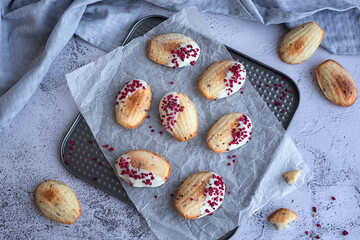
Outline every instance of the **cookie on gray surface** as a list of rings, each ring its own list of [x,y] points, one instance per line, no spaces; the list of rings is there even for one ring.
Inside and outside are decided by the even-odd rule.
[[[316,74],[318,83],[325,96],[331,101],[336,104],[340,106],[348,107],[354,104],[357,99],[357,87],[355,82],[351,75],[347,71],[346,69],[334,60],[329,59],[319,65],[316,69]]]
[[[309,22],[301,25],[293,29],[286,34],[280,45],[279,53],[281,58],[285,63],[294,64],[298,64],[305,61],[310,58],[319,46],[322,41],[324,37],[324,31],[319,25],[314,22]]]
[[[280,208],[273,213],[271,215],[268,219],[270,223],[271,223],[279,230],[281,230],[289,227],[289,223],[290,223],[293,221],[298,219],[298,215],[293,211],[289,209],[284,208]]]
[[[65,184],[55,180],[48,180],[41,183],[37,188],[35,194],[35,201],[37,205],[41,212],[49,218],[58,222],[66,224],[71,224],[75,222],[81,214],[81,208],[78,200],[75,194],[70,187]]]

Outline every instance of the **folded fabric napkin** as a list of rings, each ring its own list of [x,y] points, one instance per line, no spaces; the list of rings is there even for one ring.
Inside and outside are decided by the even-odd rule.
[[[138,17],[142,1],[138,0],[73,0],[50,1],[46,0],[5,0],[1,2],[0,35],[0,132],[19,113],[38,87],[55,58],[71,38],[75,34],[97,47],[109,51],[120,45],[129,28]],[[360,54],[360,9],[356,6],[343,1],[335,0],[304,0],[300,1],[276,0],[272,1],[258,0],[246,0],[242,1],[230,0],[220,2],[209,0],[196,0],[179,2],[174,0],[149,0],[147,1],[172,10],[179,10],[187,6],[197,6],[201,11],[224,14],[261,22],[267,24],[288,23],[288,27],[293,27],[304,21],[316,20],[326,31],[325,39],[321,45],[333,53],[346,54]],[[342,32],[346,32],[346,37],[343,36]]]

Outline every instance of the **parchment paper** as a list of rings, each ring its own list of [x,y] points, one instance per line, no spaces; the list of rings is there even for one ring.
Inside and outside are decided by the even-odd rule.
[[[146,149],[160,154],[170,161],[172,170],[168,182],[159,188],[133,188],[121,181],[128,195],[151,228],[160,239],[217,239],[234,228],[271,199],[282,197],[297,187],[289,187],[282,178],[281,173],[296,169],[302,169],[302,174],[297,185],[303,184],[309,177],[309,170],[290,138],[286,135],[284,129],[262,99],[247,80],[244,86],[244,94],[237,93],[225,99],[210,101],[201,96],[196,87],[198,80],[206,68],[213,63],[222,59],[232,59],[225,47],[219,42],[196,8],[188,8],[178,13],[143,36],[135,39],[124,47],[120,47],[89,64],[67,75],[67,82],[74,98],[100,146],[107,144],[115,149],[111,152],[105,148],[102,149],[107,159],[112,165],[121,154],[134,149]],[[170,194],[176,194],[182,183],[191,175],[200,171],[212,171],[222,175],[230,193],[226,195],[221,208],[216,211],[214,215],[195,220],[185,220],[178,214],[173,205],[174,199]],[[195,104],[198,114],[199,127],[197,137],[184,143],[178,142],[160,126],[158,107],[161,97],[169,91],[179,91],[187,95]],[[201,46],[201,54],[194,67],[188,67],[175,70],[152,62],[147,55],[147,45],[150,38],[164,33],[182,33],[194,39]],[[138,128],[131,130],[123,128],[115,121],[115,100],[117,93],[126,83],[136,77],[144,80],[152,87],[153,101],[149,114],[151,118],[144,121]],[[206,142],[207,134],[211,127],[221,116],[233,112],[241,112],[247,114],[254,124],[252,139],[242,147],[228,153],[217,154],[211,151]],[[228,155],[237,155],[235,163],[228,159]],[[232,166],[226,166],[230,161]],[[164,132],[161,136],[160,131]]]

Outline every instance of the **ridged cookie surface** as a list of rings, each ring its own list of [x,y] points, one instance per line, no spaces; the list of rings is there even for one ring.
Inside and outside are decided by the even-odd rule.
[[[169,92],[161,99],[159,108],[161,125],[178,141],[183,142],[191,139],[197,135],[198,126],[198,122],[196,109],[192,101],[185,95],[180,92]]]
[[[317,68],[316,72],[318,83],[325,96],[334,103],[338,105],[347,107],[353,105],[357,98],[357,87],[355,82],[351,75],[338,63],[335,61],[330,59],[320,64]]]
[[[122,90],[118,92],[116,99],[116,104],[115,111],[116,119],[118,123],[126,128],[132,129],[138,127],[145,119],[151,106],[152,100],[152,94],[150,86],[144,81],[139,79],[134,79],[126,84]]]
[[[210,214],[220,207],[224,199],[226,187],[222,177],[215,173],[211,172],[200,172],[191,176],[183,183],[178,192],[175,201],[175,208],[183,218],[188,219],[194,219],[203,217]]]
[[[246,78],[246,71],[244,66],[240,63],[235,61],[229,60],[222,60],[215,63],[208,68],[203,74],[200,79],[198,83],[198,88],[201,94],[206,98],[210,100],[215,99],[223,98],[233,94],[240,90]]]
[[[250,118],[244,114],[240,113],[231,113],[224,116],[217,121],[210,130],[207,137],[207,143],[210,148],[216,153],[220,153],[233,150],[247,143],[250,138],[251,140],[252,131],[252,124]]]
[[[66,224],[71,224],[76,221],[81,214],[81,208],[77,198],[75,194],[70,187],[63,183],[59,182],[55,180],[48,180],[41,183],[37,188],[35,194],[35,201],[37,205],[41,212],[49,218],[58,222]]]
[[[289,227],[289,223],[290,223],[293,221],[298,219],[298,215],[293,211],[289,209],[284,208],[280,208],[273,213],[272,214],[268,219],[270,223],[271,223],[279,230]]]
[[[153,152],[141,149],[133,150],[126,153],[119,157],[115,164],[115,169],[118,176],[127,182],[134,187],[156,187],[160,186],[165,183],[168,179],[171,171],[171,167],[169,162],[165,158],[160,155]]]
[[[174,68],[179,68],[195,64],[200,54],[200,48],[198,44],[192,39],[182,34],[174,33],[160,35],[150,39],[148,47],[148,55],[150,59],[157,63]]]
[[[282,60],[287,63],[292,64],[298,64],[310,58],[319,46],[323,39],[324,35],[324,31],[319,25],[314,22],[309,22],[301,25],[293,29],[285,35],[284,39],[281,43],[279,53]]]

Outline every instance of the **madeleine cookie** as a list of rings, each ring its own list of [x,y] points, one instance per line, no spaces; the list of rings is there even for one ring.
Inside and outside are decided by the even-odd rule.
[[[120,158],[116,161],[115,165],[115,169],[118,176],[130,184],[130,186],[137,187],[156,187],[160,186],[165,183],[168,179],[170,174],[171,168],[170,164],[165,158],[160,155],[150,151],[139,149],[130,151],[120,156]]]
[[[63,183],[59,182],[55,180],[48,180],[41,183],[37,188],[35,192],[35,201],[37,205],[41,212],[49,218],[58,222],[66,224],[71,224],[75,222],[81,214],[81,208],[77,198],[75,194],[70,187]]]
[[[116,104],[115,111],[116,119],[118,123],[126,128],[132,129],[138,127],[145,119],[147,115],[151,105],[152,101],[152,94],[150,86],[144,81],[139,79],[134,79],[126,84],[122,90],[118,92],[116,99]]]
[[[276,210],[268,219],[270,223],[271,223],[279,230],[290,227],[289,226],[289,222],[290,223],[293,221],[298,219],[298,215],[294,212],[291,210],[285,208],[281,208],[277,210]]]
[[[314,22],[309,22],[301,25],[293,29],[285,35],[284,39],[281,43],[279,51],[280,57],[285,63],[294,64],[298,64],[305,61],[310,58],[319,46],[322,41],[324,37],[324,31],[319,25]]]
[[[252,131],[252,124],[250,118],[244,114],[240,113],[231,113],[224,116],[217,121],[210,130],[207,137],[207,143],[211,150],[217,153],[220,153],[233,150],[240,147],[246,143],[251,139]]]
[[[198,88],[201,94],[206,98],[210,100],[215,99],[223,98],[233,94],[240,90],[245,81],[246,77],[246,71],[244,66],[240,63],[235,61],[229,60],[222,60],[215,63],[208,68],[203,74],[200,79],[198,83]]]
[[[285,180],[288,184],[292,186],[293,185],[296,183],[301,173],[301,171],[299,170],[293,170],[295,171],[290,171],[282,174]]]
[[[196,109],[192,101],[185,95],[180,92],[169,92],[161,99],[159,108],[161,125],[178,141],[183,142],[191,139],[197,135],[198,126],[198,122]]]
[[[194,65],[198,58],[200,54],[200,48],[198,44],[192,39],[182,34],[174,33],[160,35],[150,39],[148,47],[148,55],[150,59],[157,63],[174,68],[178,68],[185,67],[190,65]]]
[[[183,183],[178,192],[175,201],[175,208],[183,218],[188,219],[195,219],[203,217],[207,215],[211,215],[222,204],[225,194],[226,187],[222,177],[215,173],[211,172],[200,172],[191,176]]]
[[[335,61],[330,59],[320,64],[317,68],[316,72],[318,83],[325,96],[334,103],[338,105],[347,107],[353,105],[357,98],[357,87],[355,82],[351,75],[338,63]]]

